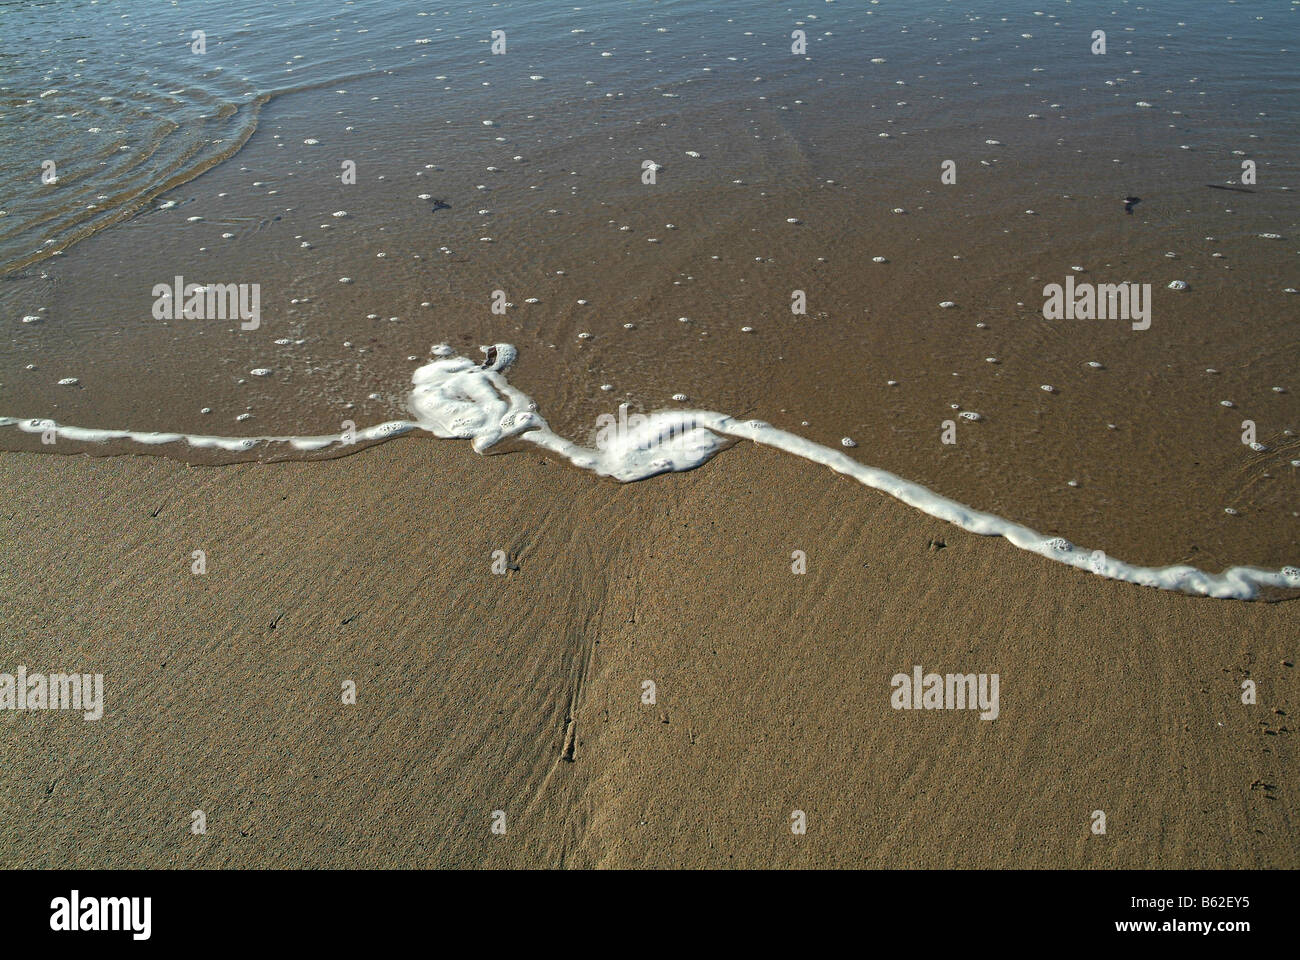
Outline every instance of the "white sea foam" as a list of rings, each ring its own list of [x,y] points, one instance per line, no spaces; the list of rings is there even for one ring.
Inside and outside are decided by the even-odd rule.
[[[336,444],[385,439],[420,428],[441,438],[469,439],[474,450],[481,454],[508,437],[518,437],[563,458],[579,468],[627,482],[701,466],[734,440],[745,440],[775,448],[843,474],[932,516],[978,535],[1001,536],[1019,548],[1057,562],[1115,580],[1191,594],[1246,600],[1257,598],[1261,588],[1300,589],[1300,567],[1289,566],[1277,571],[1235,566],[1216,575],[1189,566],[1145,567],[1127,564],[1100,551],[1081,548],[1060,537],[1048,537],[1016,522],[968,507],[882,469],[867,466],[841,452],[757,420],[740,421],[718,412],[695,410],[659,411],[590,449],[552,432],[530,398],[512,386],[504,375],[517,356],[514,346],[499,343],[483,349],[487,357],[481,365],[441,344],[432,351],[439,358],[415,370],[408,405],[414,420],[388,422],[347,434],[306,437],[269,436],[241,438],[84,428],[57,424],[53,420],[0,417],[0,426],[15,426],[28,433],[52,432],[64,439],[94,442],[122,440],[151,445],[184,442],[196,447],[240,451],[266,444],[285,443],[299,450],[317,450]]]
[[[312,436],[273,436],[235,437],[121,429],[88,428],[62,424],[47,418],[28,418],[0,417],[0,427],[13,426],[24,432],[34,434],[49,434],[59,438],[80,442],[101,443],[112,441],[125,441],[151,446],[180,443],[201,449],[215,449],[231,452],[248,451],[260,446],[285,444],[299,451],[315,451],[331,446],[386,439],[415,429],[419,425],[404,421],[392,421],[357,430],[353,433]]]

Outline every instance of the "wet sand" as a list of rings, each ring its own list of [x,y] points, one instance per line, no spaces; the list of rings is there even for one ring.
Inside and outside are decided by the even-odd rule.
[[[441,343],[464,355],[507,341],[520,351],[509,377],[561,436],[590,445],[602,415],[686,407],[763,420],[963,503],[1132,564],[1269,567],[1300,564],[1300,346],[1294,334],[1300,275],[1300,130],[1287,11],[1109,11],[1110,54],[1089,53],[1093,11],[1009,3],[1000,17],[940,5],[839,3],[792,22],[790,11],[684,0],[670,11],[601,2],[576,12],[531,1],[466,11],[362,0],[337,13],[261,1],[209,11],[212,56],[182,59],[191,10],[114,9],[112,60],[36,15],[0,93],[0,214],[0,417],[50,418],[71,426],[240,436],[322,434],[408,417],[411,375]],[[1295,867],[1296,605],[1189,598],[1104,580],[954,528],[813,464],[741,442],[695,471],[620,487],[516,444],[488,459],[420,432],[340,456],[257,448],[247,454],[41,439],[4,425],[0,441],[0,667],[104,672],[109,703],[102,721],[0,710],[0,866],[506,866]],[[1001,675],[1001,716],[892,710],[889,679],[914,667]],[[1152,323],[1043,319],[1044,286],[1065,281],[1151,284]],[[261,321],[156,319],[154,286],[175,279],[259,285]],[[45,156],[57,157],[62,184],[32,185]],[[490,54],[489,30],[508,26],[512,53]],[[794,25],[808,32],[807,56],[789,50]],[[194,809],[208,814],[207,836],[188,832]],[[190,574],[192,551],[206,551],[208,573]]]
[[[155,457],[100,459],[14,454],[0,462],[5,491],[0,623],[6,663],[105,673],[105,717],[94,723],[61,713],[0,713],[5,755],[0,841],[5,867],[468,866],[1291,867],[1296,862],[1296,604],[1203,600],[1101,580],[944,525],[853,482],[746,443],[697,471],[630,485],[602,482],[529,452],[479,459],[462,444],[404,438],[341,460],[194,469]],[[912,669],[1000,673],[1001,716],[986,722],[970,712],[892,710],[890,677]],[[513,571],[493,575],[492,551],[507,551]],[[1244,679],[1257,681],[1259,704],[1239,702]],[[207,836],[189,833],[193,810],[206,811]],[[207,574],[189,572],[194,549],[206,550]],[[794,549],[808,552],[807,574],[790,572]],[[789,816],[804,810],[809,832],[793,836]],[[345,679],[357,682],[356,705],[339,702]],[[1089,833],[1096,809],[1107,814],[1106,836]],[[506,811],[506,835],[491,833],[493,810]],[[656,704],[641,704],[644,680],[656,682]]]

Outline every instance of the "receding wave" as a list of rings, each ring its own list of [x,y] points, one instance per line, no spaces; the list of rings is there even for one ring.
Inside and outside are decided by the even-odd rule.
[[[4,48],[0,60],[0,277],[55,255],[104,228],[139,214],[153,199],[233,157],[256,132],[261,108],[276,97],[372,77],[418,62],[407,28],[383,17],[381,0],[370,0],[346,12],[238,3],[195,12],[149,3],[128,4],[119,10],[91,3],[4,5]],[[364,47],[342,43],[342,31],[365,16],[364,6],[381,26],[368,35]],[[284,70],[285,46],[318,43],[318,53],[298,66]],[[201,55],[191,50],[192,27],[206,27],[208,48]],[[63,33],[75,21],[77,33]]]
[[[270,94],[250,95],[243,103],[210,101],[214,114],[203,118],[171,120],[142,107],[126,123],[139,129],[107,131],[90,111],[77,109],[77,115],[88,125],[86,136],[108,136],[107,144],[64,164],[59,144],[52,142],[29,147],[42,160],[29,160],[25,170],[17,170],[15,161],[0,162],[0,175],[7,185],[0,197],[0,275],[18,270],[57,254],[106,227],[136,215],[156,197],[196,177],[237,153],[256,130],[258,113]],[[39,125],[33,116],[26,125]]]

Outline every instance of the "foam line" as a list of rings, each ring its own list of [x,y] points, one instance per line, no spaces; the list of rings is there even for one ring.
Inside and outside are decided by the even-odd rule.
[[[503,374],[517,356],[512,345],[499,344],[484,349],[489,359],[484,367],[460,356],[446,356],[416,370],[410,406],[420,426],[441,437],[468,439],[480,454],[507,436],[519,436],[587,470],[627,482],[666,472],[692,469],[709,460],[724,444],[722,437],[750,440],[824,466],[889,495],[933,517],[979,535],[1003,537],[1022,550],[1111,579],[1190,594],[1247,600],[1257,598],[1261,588],[1300,589],[1300,568],[1289,566],[1277,571],[1237,566],[1215,575],[1187,565],[1148,567],[1131,565],[1096,550],[1083,549],[1062,538],[1047,537],[1023,525],[968,507],[884,470],[864,465],[843,453],[758,420],[739,421],[714,411],[660,411],[624,429],[612,430],[608,440],[589,449],[555,434],[538,413],[536,403],[510,385]]]
[[[0,416],[0,426],[14,426],[25,433],[40,434],[51,433],[57,437],[76,441],[101,443],[114,440],[124,440],[149,446],[179,443],[202,449],[218,449],[230,452],[247,451],[259,446],[285,443],[299,451],[315,451],[334,445],[348,445],[361,441],[381,440],[417,429],[418,424],[407,421],[391,421],[345,434],[313,436],[278,436],[234,437],[120,429],[87,428],[60,424],[48,418],[23,419]]]
[[[1106,555],[1103,551],[1080,548],[1061,537],[1049,538],[1026,526],[968,507],[881,469],[865,466],[840,452],[758,421],[731,425],[725,432],[769,445],[820,464],[885,493],[929,515],[979,535],[1003,537],[1022,550],[1112,579],[1191,594],[1246,600],[1257,598],[1261,587],[1300,588],[1300,568],[1288,566],[1277,571],[1236,566],[1214,575],[1188,565],[1149,567],[1132,565]]]
[[[759,420],[740,421],[713,411],[676,410],[626,418],[605,425],[592,449],[563,438],[550,429],[531,398],[511,386],[504,374],[518,356],[513,345],[499,344],[482,348],[487,356],[481,365],[442,346],[434,349],[440,358],[415,370],[408,405],[415,419],[379,424],[348,435],[243,438],[71,427],[46,419],[0,418],[0,426],[15,426],[31,434],[52,430],[62,438],[87,441],[127,440],[144,444],[187,443],[192,446],[243,452],[261,444],[285,443],[299,450],[316,450],[357,440],[382,440],[420,428],[442,438],[469,439],[475,451],[482,454],[505,438],[518,437],[569,461],[576,467],[625,482],[700,466],[733,440],[750,440],[823,466],[891,496],[928,515],[982,536],[1000,536],[1019,548],[1051,560],[1110,579],[1189,594],[1244,600],[1256,599],[1263,588],[1300,589],[1300,567],[1289,566],[1276,570],[1236,566],[1215,575],[1187,565],[1148,567],[1127,564],[1100,551],[1080,548],[1062,538],[1048,537],[1016,522],[968,507],[889,472],[860,463],[845,454]]]

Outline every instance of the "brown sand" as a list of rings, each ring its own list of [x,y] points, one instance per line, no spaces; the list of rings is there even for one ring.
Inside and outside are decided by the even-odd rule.
[[[845,479],[769,450],[742,445],[695,472],[627,486],[598,481],[530,452],[480,460],[461,443],[406,438],[332,462],[190,467],[152,456],[96,459],[15,453],[0,459],[0,669],[104,672],[107,712],[98,723],[65,713],[0,713],[0,867],[677,867],[1297,867],[1296,605],[1200,600],[1102,580],[957,530]],[[984,722],[970,712],[891,710],[889,677],[916,664],[935,670],[1001,674],[1001,717]],[[519,570],[493,576],[490,554],[506,549]],[[1106,811],[1107,836],[1089,835],[1090,812]],[[1244,678],[1258,682],[1258,706],[1239,702]],[[808,552],[808,574],[791,574],[791,550]],[[189,832],[192,810],[207,812],[207,836]],[[341,681],[357,682],[357,705],[340,704]],[[207,551],[208,574],[189,573],[194,549]],[[808,834],[791,834],[791,810],[807,812]],[[495,809],[508,812],[505,837],[488,829]],[[657,705],[639,702],[644,679],[657,683]]]

